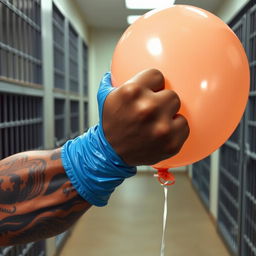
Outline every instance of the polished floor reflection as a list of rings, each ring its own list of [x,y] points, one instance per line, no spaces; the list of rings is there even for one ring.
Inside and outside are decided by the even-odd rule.
[[[162,233],[162,220],[164,201],[164,194],[163,189],[152,175],[146,174],[138,174],[138,175],[125,181],[113,194],[107,207],[100,208],[94,207],[89,210],[76,224],[70,237],[67,241],[60,255],[65,256],[73,255],[78,256],[153,256],[160,255],[160,249]],[[194,190],[187,176],[183,174],[176,174],[176,184],[168,189],[168,212],[165,256],[228,256],[229,254],[218,235],[213,223]]]

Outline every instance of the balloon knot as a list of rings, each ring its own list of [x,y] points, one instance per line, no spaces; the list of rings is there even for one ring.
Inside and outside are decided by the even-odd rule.
[[[174,173],[168,172],[168,168],[157,168],[158,173],[154,175],[154,176],[158,177],[158,181],[162,184],[160,185],[167,186],[165,185],[169,186],[175,184],[175,176],[172,174]]]

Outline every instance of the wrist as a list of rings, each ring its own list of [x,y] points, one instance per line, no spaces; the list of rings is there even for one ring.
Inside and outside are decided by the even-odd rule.
[[[116,186],[120,185],[124,179],[133,176],[136,172],[136,168],[128,165],[118,156],[106,139],[101,125],[97,125],[87,130],[89,131],[73,140],[66,142],[62,149],[61,155],[63,166],[72,184],[77,191],[85,200],[94,205],[98,206],[102,206],[106,205],[111,194],[114,190]]]

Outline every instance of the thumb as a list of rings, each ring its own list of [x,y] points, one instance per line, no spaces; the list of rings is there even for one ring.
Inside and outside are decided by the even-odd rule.
[[[116,88],[112,87],[111,77],[111,73],[109,72],[107,72],[104,76],[100,83],[99,89],[97,95],[98,106],[100,121],[101,123],[102,119],[103,109],[104,103],[109,93],[113,91]]]

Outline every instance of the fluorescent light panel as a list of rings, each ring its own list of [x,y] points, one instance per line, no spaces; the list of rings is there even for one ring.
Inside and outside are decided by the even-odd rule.
[[[127,18],[127,20],[128,24],[132,24],[134,22],[140,17],[142,16],[140,15],[129,15]]]
[[[174,4],[175,0],[126,0],[126,8],[131,9],[152,9],[170,6]]]

